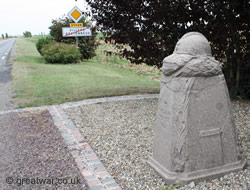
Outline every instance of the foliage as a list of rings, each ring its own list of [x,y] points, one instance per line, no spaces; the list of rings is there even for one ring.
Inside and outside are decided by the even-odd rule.
[[[97,59],[99,59],[99,55],[101,57],[105,57],[105,59],[100,59],[100,62],[103,64],[109,64],[116,67],[132,71],[138,74],[143,76],[147,76],[151,79],[158,81],[160,81],[161,75],[160,69],[155,66],[151,66],[144,64],[146,63],[138,64],[133,64],[125,58],[124,58],[117,53],[119,55],[114,54],[114,53],[109,56],[108,57],[106,51],[113,51],[117,52],[114,45],[106,43],[102,41],[101,41],[99,46],[96,52],[98,56]],[[97,37],[101,38],[101,33],[99,33]]]
[[[149,65],[154,65],[161,67],[163,58],[172,53],[176,43],[186,32],[193,31],[197,31],[202,33],[210,40],[212,48],[213,54],[217,59],[224,63],[223,69],[232,97],[241,96],[245,94],[249,94],[250,79],[248,75],[250,71],[249,60],[249,46],[250,42],[249,29],[249,9],[250,4],[245,0],[240,0],[236,1],[228,0],[221,1],[213,0],[198,1],[194,0],[173,1],[169,0],[138,0],[128,1],[106,0],[87,0],[88,4],[92,7],[92,12],[101,31],[105,33],[105,40],[117,44],[117,47],[121,49],[121,54],[129,59],[134,63],[138,64],[143,62]],[[127,44],[131,48],[125,48]]]
[[[102,64],[107,57],[102,51],[107,47],[98,46],[95,57],[83,63],[67,65],[59,64],[43,64],[44,61],[36,49],[35,44],[30,39],[18,38],[16,41],[16,48],[17,52],[16,57],[16,62],[13,66],[12,74],[13,78],[13,87],[16,93],[14,100],[20,107],[30,107],[54,104],[60,104],[66,102],[70,102],[79,101],[85,99],[110,96],[116,96],[132,94],[159,93],[160,82],[154,81],[145,76],[140,76],[134,72],[129,71],[121,68],[114,67],[109,64]],[[117,58],[117,65],[120,61]]]
[[[24,32],[23,33],[24,37],[28,38],[31,37],[32,37],[32,36],[31,32],[27,31],[26,31]]]
[[[47,63],[61,63],[65,64],[70,63],[76,63],[80,62],[81,56],[80,52],[76,46],[74,45],[67,44],[61,43],[49,43],[51,44],[44,45],[42,49],[41,50],[43,56]]]
[[[38,41],[36,43],[36,47],[39,53],[42,55],[41,49],[42,49],[44,45],[51,43],[53,39],[49,36],[46,36],[48,37],[38,39]]]
[[[5,38],[9,38],[8,34],[6,32],[5,37]]]
[[[3,33],[2,35],[2,39],[4,39],[5,38]]]
[[[76,43],[76,39],[71,37],[65,37],[67,38],[62,37],[62,27],[69,27],[70,23],[72,23],[72,21],[67,17],[63,17],[56,20],[52,20],[52,24],[49,28],[50,30],[50,34],[54,39],[54,40],[58,42],[62,42],[72,44]],[[92,36],[88,37],[78,37],[78,46],[81,53],[82,59],[89,59],[95,56],[95,50],[97,46],[96,37],[97,33],[95,32],[96,30],[95,28],[91,28],[92,32]],[[84,18],[79,21],[79,22],[86,26],[88,25],[87,21]]]

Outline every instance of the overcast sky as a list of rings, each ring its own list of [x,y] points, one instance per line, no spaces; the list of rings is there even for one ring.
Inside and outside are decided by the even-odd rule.
[[[51,24],[52,19],[60,18],[63,14],[67,14],[74,6],[78,6],[82,11],[86,6],[85,0],[77,0],[77,2],[74,0],[1,0],[0,7],[0,35],[7,33],[10,35],[22,35],[24,31],[31,31],[32,35],[39,34],[42,32],[48,34],[49,30],[48,28]]]

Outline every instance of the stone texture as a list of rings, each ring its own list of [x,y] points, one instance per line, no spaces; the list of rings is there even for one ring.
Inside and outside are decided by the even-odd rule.
[[[163,61],[161,87],[157,116],[157,123],[155,131],[153,147],[153,155],[148,162],[163,178],[167,183],[184,184],[193,181],[198,181],[213,178],[229,172],[241,169],[245,166],[245,161],[239,160],[238,150],[236,144],[236,138],[235,125],[233,119],[230,100],[225,80],[220,67],[220,63],[211,56],[211,48],[207,39],[201,34],[197,32],[191,32],[184,35],[178,42],[173,54],[167,57]]]

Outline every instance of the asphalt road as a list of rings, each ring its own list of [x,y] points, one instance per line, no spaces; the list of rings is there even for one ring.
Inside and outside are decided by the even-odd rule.
[[[6,64],[7,59],[11,49],[15,41],[15,39],[11,39],[7,40],[4,40],[0,41],[0,70],[4,64]]]
[[[11,98],[13,94],[12,95],[11,80],[11,64],[7,64],[8,59],[12,48],[15,43],[15,39],[7,39],[9,40],[4,40],[0,41],[0,111],[7,110],[11,109],[12,107]]]

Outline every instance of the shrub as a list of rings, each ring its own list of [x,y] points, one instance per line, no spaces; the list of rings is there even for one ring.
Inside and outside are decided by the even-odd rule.
[[[44,58],[47,63],[60,63],[64,64],[71,63],[76,63],[80,62],[81,56],[81,54],[77,47],[75,45],[71,45],[62,43],[53,43],[53,42],[44,46],[41,50],[42,54]]]
[[[36,47],[39,53],[42,55],[41,48],[42,50],[43,46],[48,44],[52,42],[53,39],[49,36],[48,37],[39,39],[36,44]]]
[[[94,32],[91,34],[94,36],[89,37],[85,37],[79,38],[79,42],[78,46],[81,53],[82,59],[89,59],[95,56],[96,55],[95,50],[97,46],[96,40],[95,39],[96,33]]]
[[[96,34],[97,36],[96,28],[91,28],[89,25],[91,24],[86,21],[86,18],[83,18],[78,22],[83,23],[84,26],[88,26],[90,27],[92,32],[92,36],[86,37],[78,37],[78,46],[81,53],[81,58],[84,59],[89,59],[95,56],[95,51],[98,45],[97,41],[96,40]],[[67,17],[63,17],[58,19],[52,20],[52,24],[49,28],[50,30],[50,34],[53,38],[55,41],[70,44],[74,44],[76,43],[76,39],[72,37],[68,37],[66,38],[62,36],[62,27],[68,27],[72,21]]]

